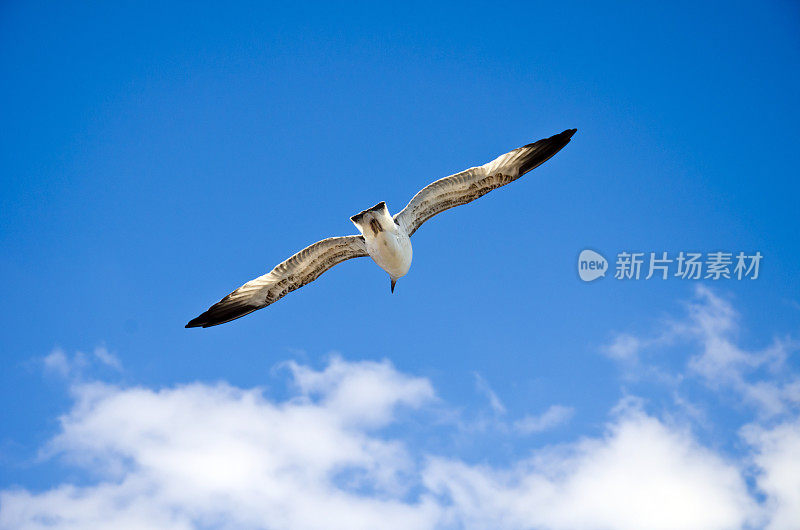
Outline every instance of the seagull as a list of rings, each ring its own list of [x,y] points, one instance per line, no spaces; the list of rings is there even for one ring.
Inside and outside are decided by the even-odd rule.
[[[493,190],[512,182],[548,160],[566,146],[577,129],[568,129],[563,132],[516,149],[500,156],[490,162],[435,181],[418,192],[402,211],[392,217],[384,201],[350,218],[361,234],[323,239],[298,252],[266,274],[247,282],[186,324],[186,328],[201,327],[205,328],[229,322],[274,303],[289,293],[313,281],[330,268],[349,259],[370,256],[376,264],[390,275],[392,293],[398,280],[408,272],[412,259],[411,237],[426,220],[448,209],[471,202]]]

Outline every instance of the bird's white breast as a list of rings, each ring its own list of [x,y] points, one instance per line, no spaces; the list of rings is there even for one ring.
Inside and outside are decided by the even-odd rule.
[[[364,234],[367,250],[374,261],[394,279],[398,279],[406,274],[410,267],[412,259],[412,248],[410,239],[401,229],[389,231],[382,231],[377,234]]]

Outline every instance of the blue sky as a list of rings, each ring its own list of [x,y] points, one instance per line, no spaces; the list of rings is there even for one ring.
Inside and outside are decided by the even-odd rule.
[[[301,9],[258,4],[78,5],[6,2],[0,10],[0,171],[0,270],[4,303],[0,387],[0,527],[33,527],[48,519],[58,526],[204,527],[313,528],[316,522],[288,515],[328,510],[328,524],[369,528],[375,502],[391,503],[401,527],[635,528],[642,516],[618,494],[619,506],[579,492],[603,490],[621,476],[620,491],[646,491],[626,459],[607,456],[641,451],[642,462],[667,461],[663,484],[681,484],[691,469],[706,467],[710,508],[698,520],[680,499],[667,512],[683,516],[671,528],[789,527],[800,518],[800,483],[777,476],[800,451],[800,394],[797,187],[800,74],[800,9],[792,2],[651,5],[511,4],[304,5]],[[384,199],[393,214],[427,183],[573,126],[579,130],[564,151],[519,181],[428,222],[413,236],[414,262],[391,295],[387,275],[367,259],[349,261],[265,310],[216,328],[184,330],[184,324],[225,294],[319,238],[355,233],[348,217]],[[215,503],[234,490],[205,489],[185,498],[171,497],[165,484],[216,481],[237,463],[223,460],[201,477],[149,473],[153,454],[190,455],[180,436],[225,432],[226,417],[240,418],[245,430],[294,405],[325,418],[301,431],[313,439],[371,442],[361,457],[323,460],[303,489],[311,504],[291,510],[276,499],[274,512]],[[764,256],[758,280],[579,280],[576,258],[587,247],[613,262],[618,252],[760,252]],[[113,488],[125,509],[93,511],[76,503]],[[555,508],[539,518],[510,506],[559,506],[582,506],[588,520],[571,519]],[[232,456],[231,435],[201,454]],[[165,445],[145,452],[141,435],[158,431]],[[295,425],[285,418],[252,434],[255,439]],[[519,484],[548,481],[558,500]],[[283,463],[297,467],[321,461],[313,451]],[[153,424],[157,411],[173,405],[174,419]],[[358,488],[337,472],[355,466]],[[154,499],[126,485],[145,481]],[[258,443],[243,454],[262,458]],[[154,512],[134,508],[146,497]],[[196,419],[182,431],[176,418]],[[239,413],[251,397],[259,406]]]

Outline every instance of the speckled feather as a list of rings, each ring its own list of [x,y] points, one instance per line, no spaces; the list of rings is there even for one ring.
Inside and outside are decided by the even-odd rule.
[[[425,187],[414,196],[405,208],[394,217],[410,236],[428,219],[448,209],[471,202],[493,190],[516,180],[529,171],[542,164],[568,144],[576,129],[570,129],[551,137],[529,144],[509,152],[482,166],[471,168],[459,173],[440,179]]]
[[[272,304],[287,294],[313,281],[323,273],[334,266],[349,259],[368,256],[363,238],[359,234],[325,239],[313,244],[298,252],[266,274],[248,282],[225,297],[202,314],[188,323],[185,327],[209,327],[230,321]]]

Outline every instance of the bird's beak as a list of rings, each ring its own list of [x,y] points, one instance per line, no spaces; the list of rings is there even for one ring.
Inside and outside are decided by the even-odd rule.
[[[391,291],[393,294],[395,288],[396,280],[392,279],[391,282]]]

